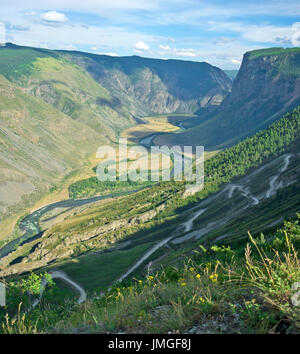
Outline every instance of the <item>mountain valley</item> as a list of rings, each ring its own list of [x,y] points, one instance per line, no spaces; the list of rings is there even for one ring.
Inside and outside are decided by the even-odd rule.
[[[300,49],[268,48],[245,53],[239,73],[232,70],[224,71],[207,63],[192,62],[181,60],[162,60],[137,57],[115,57],[72,51],[59,51],[17,46],[9,43],[0,48],[0,227],[0,276],[10,287],[12,295],[8,305],[9,316],[14,317],[15,299],[23,299],[29,324],[41,315],[44,321],[36,331],[69,333],[82,327],[83,334],[91,331],[91,324],[101,333],[124,331],[128,333],[164,333],[176,324],[183,331],[195,324],[202,326],[204,316],[230,316],[239,312],[239,330],[245,333],[259,324],[259,330],[264,333],[284,318],[294,332],[299,330],[299,312],[294,313],[290,302],[283,311],[283,302],[299,273],[297,251],[299,247],[300,101]],[[149,151],[161,146],[205,146],[204,189],[186,195],[187,180],[177,181],[173,174],[170,181],[140,182],[98,181],[96,173],[99,160],[95,154],[100,145],[117,146],[120,137],[128,139],[129,147],[140,146]],[[256,316],[253,327],[243,316],[249,309]],[[27,284],[36,284],[35,293],[28,296]],[[247,302],[252,301],[247,293],[248,286],[255,296],[252,308]],[[261,310],[266,308],[267,315],[260,323],[257,319]],[[126,163],[137,161],[122,156]],[[289,277],[285,276],[288,268],[292,269]]]

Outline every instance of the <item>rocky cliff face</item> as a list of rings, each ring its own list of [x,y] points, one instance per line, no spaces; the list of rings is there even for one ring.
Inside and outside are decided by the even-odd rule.
[[[164,137],[166,143],[170,144],[179,143],[184,145],[188,143],[204,145],[206,148],[217,149],[232,145],[241,139],[267,127],[272,122],[279,118],[284,114],[300,104],[300,48],[285,49],[277,48],[266,49],[245,53],[242,64],[238,74],[233,83],[231,93],[226,97],[218,108],[211,114],[207,116],[200,116],[198,125],[182,134],[179,134],[175,137]]]
[[[264,54],[264,50],[246,53],[240,70],[233,84],[232,92],[224,101],[221,105],[219,111],[225,111],[233,107],[235,108],[231,115],[231,119],[236,120],[244,120],[244,125],[251,127],[253,122],[253,128],[259,128],[272,121],[293,107],[300,104],[300,52],[296,51],[280,51],[276,54]]]

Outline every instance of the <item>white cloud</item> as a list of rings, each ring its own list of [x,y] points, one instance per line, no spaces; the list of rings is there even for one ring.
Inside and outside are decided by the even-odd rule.
[[[34,11],[28,11],[30,12],[25,12],[24,15],[27,16],[35,16],[36,14],[36,12]]]
[[[291,37],[291,41],[294,46],[300,46],[300,22],[297,22],[292,25],[292,27],[293,33]]]
[[[172,49],[167,45],[159,45],[159,48],[163,50],[168,51]]]
[[[266,24],[247,25],[243,23],[239,22],[221,22],[209,21],[208,24],[207,30],[219,32],[220,31],[225,31],[236,32],[243,38],[250,42],[257,43],[276,43],[291,44],[295,45],[292,40],[296,38],[295,43],[297,43],[297,33],[300,37],[300,24],[296,23],[292,25],[284,26],[278,26]]]
[[[195,50],[191,48],[189,49],[177,49],[175,50],[175,54],[178,56],[195,57],[197,56]]]
[[[118,57],[118,54],[114,53],[101,53],[99,52],[96,54],[101,55],[105,55],[114,57]]]
[[[136,49],[135,48],[134,52],[140,55],[144,54],[144,51]]]
[[[68,21],[68,19],[65,14],[54,11],[51,11],[41,14],[40,18],[44,21],[49,22],[60,23],[64,23]]]
[[[154,36],[136,31],[120,27],[108,26],[90,26],[87,28],[82,28],[80,25],[64,26],[63,31],[59,25],[49,27],[44,25],[37,21],[30,23],[30,31],[18,31],[12,35],[14,35],[12,42],[19,45],[26,45],[35,47],[39,47],[43,42],[43,45],[47,44],[50,49],[60,49],[65,48],[70,42],[80,50],[88,51],[92,48],[97,49],[93,52],[112,53],[126,55],[131,55],[133,51],[132,44],[134,43],[138,43],[143,34],[145,43],[150,43],[155,42]],[[95,43],[95,38],[98,41]]]
[[[241,61],[240,60],[232,59],[231,60],[232,64],[239,65],[241,65]]]
[[[182,51],[177,51],[176,54],[178,56],[183,56],[192,57],[196,57],[196,54],[193,52],[184,51],[180,50]]]
[[[149,50],[150,48],[145,42],[141,41],[140,41],[135,44],[135,48],[139,50]]]
[[[5,43],[6,41],[6,29],[4,23],[0,22],[0,45]]]
[[[66,46],[66,50],[68,50],[75,51],[79,49],[75,46],[71,44]]]

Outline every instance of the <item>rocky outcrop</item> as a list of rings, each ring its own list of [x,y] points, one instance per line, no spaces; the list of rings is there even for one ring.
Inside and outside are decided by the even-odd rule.
[[[242,126],[237,126],[237,133],[244,133],[247,126],[252,130],[263,127],[290,109],[300,104],[300,52],[285,52],[280,51],[277,55],[260,55],[249,52],[245,54],[241,68],[233,84],[232,92],[228,96],[222,103],[219,110],[225,113],[232,109],[230,120],[242,122]]]
[[[77,233],[69,235],[67,233],[62,239],[60,232],[51,233],[51,230],[45,233],[40,240],[32,242],[30,246],[34,250],[19,263],[13,264],[9,267],[8,266],[22,251],[22,247],[25,249],[28,245],[22,246],[16,251],[1,260],[1,265],[6,267],[1,271],[0,267],[0,276],[6,276],[10,274],[16,274],[31,270],[37,267],[45,266],[51,262],[56,260],[70,257],[74,255],[74,250],[85,241],[97,241],[97,249],[105,248],[109,242],[110,245],[115,243],[119,240],[116,236],[113,240],[110,236],[111,233],[121,229],[135,226],[142,224],[151,220],[162,211],[165,209],[165,203],[131,218],[126,218],[112,221],[104,225],[98,226],[93,229],[89,229],[89,231]]]
[[[300,52],[299,48],[286,49],[274,48],[266,50],[261,50],[245,53],[242,64],[238,74],[233,83],[231,93],[226,97],[215,111],[206,115],[200,115],[197,126],[195,121],[193,128],[183,133],[172,136],[163,137],[165,143],[169,145],[174,145],[177,143],[184,145],[204,145],[206,149],[218,149],[233,145],[242,139],[253,134],[262,129],[266,129],[269,124],[278,119],[287,112],[300,105]]]

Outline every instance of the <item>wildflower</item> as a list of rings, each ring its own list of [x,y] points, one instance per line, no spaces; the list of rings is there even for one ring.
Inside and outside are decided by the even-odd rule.
[[[198,275],[197,273],[196,278],[200,279],[200,277],[201,277],[199,273]]]
[[[155,278],[152,276],[148,276],[148,280],[151,281]]]
[[[192,267],[190,267],[190,271],[193,272],[195,269]]]
[[[256,301],[257,300],[253,298],[251,301],[254,305]]]
[[[139,282],[140,285],[142,282],[142,280],[137,281]]]
[[[181,283],[182,286],[186,286],[186,283],[184,282]]]
[[[210,277],[211,281],[213,282],[217,282],[218,276],[218,274],[214,273],[215,274],[211,274]]]

